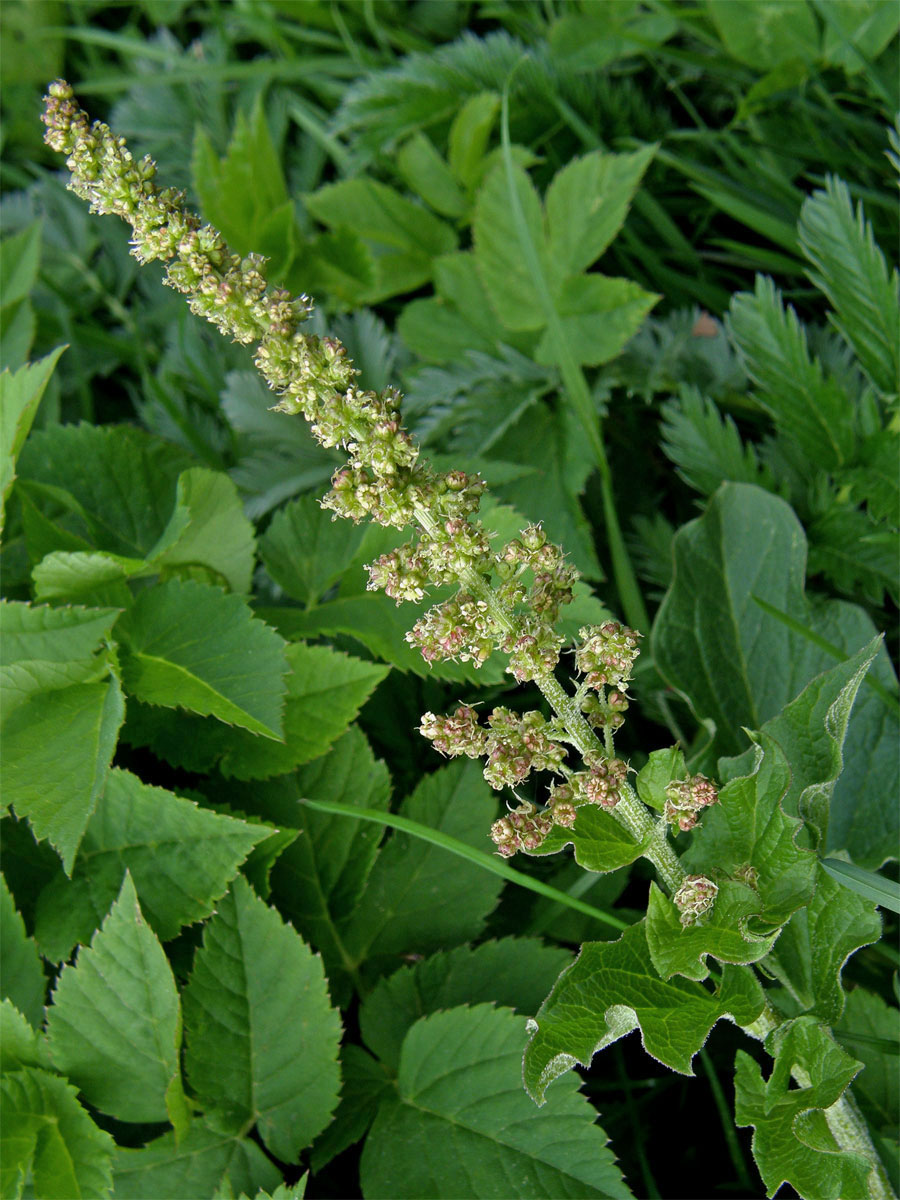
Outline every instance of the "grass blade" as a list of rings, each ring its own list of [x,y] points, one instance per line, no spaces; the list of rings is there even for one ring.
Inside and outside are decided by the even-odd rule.
[[[880,875],[839,859],[830,858],[821,861],[821,866],[831,878],[843,886],[872,902],[895,913],[900,914],[900,883],[887,879]]]

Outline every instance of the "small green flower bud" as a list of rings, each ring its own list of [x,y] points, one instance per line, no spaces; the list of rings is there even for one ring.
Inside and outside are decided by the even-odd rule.
[[[713,881],[702,875],[689,875],[673,897],[674,903],[681,913],[680,919],[682,926],[687,927],[696,923],[713,908],[719,888]]]

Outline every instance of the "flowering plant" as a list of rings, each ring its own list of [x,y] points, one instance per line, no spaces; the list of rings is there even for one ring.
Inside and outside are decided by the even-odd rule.
[[[824,858],[828,802],[843,765],[841,754],[853,702],[879,646],[876,640],[814,677],[780,712],[760,724],[744,754],[720,761],[721,783],[689,769],[679,746],[653,751],[639,772],[616,754],[615,740],[632,702],[628,692],[642,634],[611,618],[584,625],[571,646],[557,629],[560,615],[573,601],[579,574],[536,523],[498,547],[478,513],[486,487],[479,475],[431,469],[401,422],[399,392],[364,390],[340,341],[303,331],[312,302],[266,284],[263,259],[233,254],[217,231],[186,210],[182,193],[157,187],[151,159],[134,160],[123,140],[80,110],[67,83],[51,84],[43,117],[48,145],[66,155],[73,190],[97,212],[117,214],[131,224],[132,252],[139,261],[163,260],[166,282],[227,337],[254,347],[254,361],[285,415],[303,415],[322,446],[347,452],[321,505],[338,517],[416,531],[411,539],[368,564],[368,586],[398,602],[421,602],[433,588],[450,586],[455,593],[426,610],[405,636],[428,663],[463,662],[479,667],[499,652],[515,682],[536,687],[547,711],[495,707],[482,720],[474,703],[421,717],[420,731],[445,757],[484,759],[483,779],[514,797],[488,831],[500,859],[555,854],[572,845],[579,865],[599,875],[645,857],[655,871],[645,916],[626,928],[617,942],[588,942],[560,975],[530,1026],[524,1064],[525,1090],[540,1105],[551,1082],[637,1027],[648,1052],[672,1070],[688,1074],[714,1023],[728,1017],[764,1046],[775,1061],[766,1079],[754,1058],[741,1050],[736,1067],[736,1121],[754,1128],[754,1154],[770,1195],[786,1180],[805,1196],[892,1196],[891,1181],[849,1087],[861,1066],[833,1035],[846,1003],[840,973],[848,956],[881,935],[870,878],[864,889],[842,863]],[[178,660],[142,593],[122,622],[123,678],[141,703],[175,706],[241,724],[251,735],[280,738],[281,732],[229,698],[174,697],[158,663]],[[178,1137],[191,1136],[190,1110],[208,1096],[214,1045],[205,1045],[201,1014],[216,966],[214,947],[206,946],[185,995],[192,1097],[183,1091],[176,1034],[166,1067],[165,1102],[133,1119],[169,1119]],[[66,1005],[74,993],[90,995],[81,959],[64,970],[50,1015],[51,1043],[62,1047],[57,1063],[90,1099],[95,1097]],[[270,1107],[240,1108],[235,1118],[207,1103],[208,1128],[257,1129],[272,1154],[293,1162],[301,1144]],[[60,849],[70,872],[85,828],[70,839],[38,803],[25,799],[16,808]],[[267,922],[251,889],[239,881],[228,895],[232,934],[246,921]],[[144,897],[127,876],[108,920],[137,930]],[[252,779],[253,743],[218,750],[240,778]],[[42,1069],[39,1080],[17,1081],[23,1109],[58,1077]],[[552,776],[541,803],[515,791],[540,771]],[[102,657],[111,695],[116,694],[119,666],[115,657]],[[158,584],[168,598],[196,584],[179,578]],[[621,1195],[621,1181],[607,1174],[595,1193]],[[117,582],[142,575],[122,557]],[[285,771],[297,766],[288,729]],[[113,954],[100,934],[90,954]],[[342,950],[349,975],[356,972],[344,938]],[[17,616],[30,630],[31,608]],[[559,678],[574,670],[571,688]]]

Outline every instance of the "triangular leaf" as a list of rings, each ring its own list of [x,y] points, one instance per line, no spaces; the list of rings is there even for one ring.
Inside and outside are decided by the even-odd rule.
[[[123,1121],[148,1122],[168,1120],[166,1097],[171,1084],[180,1078],[181,1017],[179,999],[172,972],[160,943],[144,922],[131,877],[126,875],[118,898],[89,948],[81,948],[74,966],[65,966],[56,987],[48,1019],[48,1033],[54,1062],[76,1085],[91,1105]]]
[[[326,1125],[337,1102],[339,1079],[337,1056],[341,1030],[337,1012],[331,1008],[321,960],[301,941],[300,937],[239,878],[206,926],[203,946],[197,953],[184,1000],[187,1043],[186,1068],[192,1087],[207,1107],[241,1124],[255,1120],[262,1139],[274,1154],[285,1162],[296,1162],[300,1152]]]
[[[47,984],[40,955],[34,941],[27,936],[24,923],[16,909],[14,900],[4,878],[0,875],[0,994],[11,1001],[37,1030],[43,1023]]]

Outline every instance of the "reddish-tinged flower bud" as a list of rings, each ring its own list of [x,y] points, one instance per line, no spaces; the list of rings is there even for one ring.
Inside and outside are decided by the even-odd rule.
[[[689,875],[673,897],[674,902],[680,913],[681,924],[686,927],[697,923],[699,919],[712,909],[719,889],[713,881],[702,875]]]

